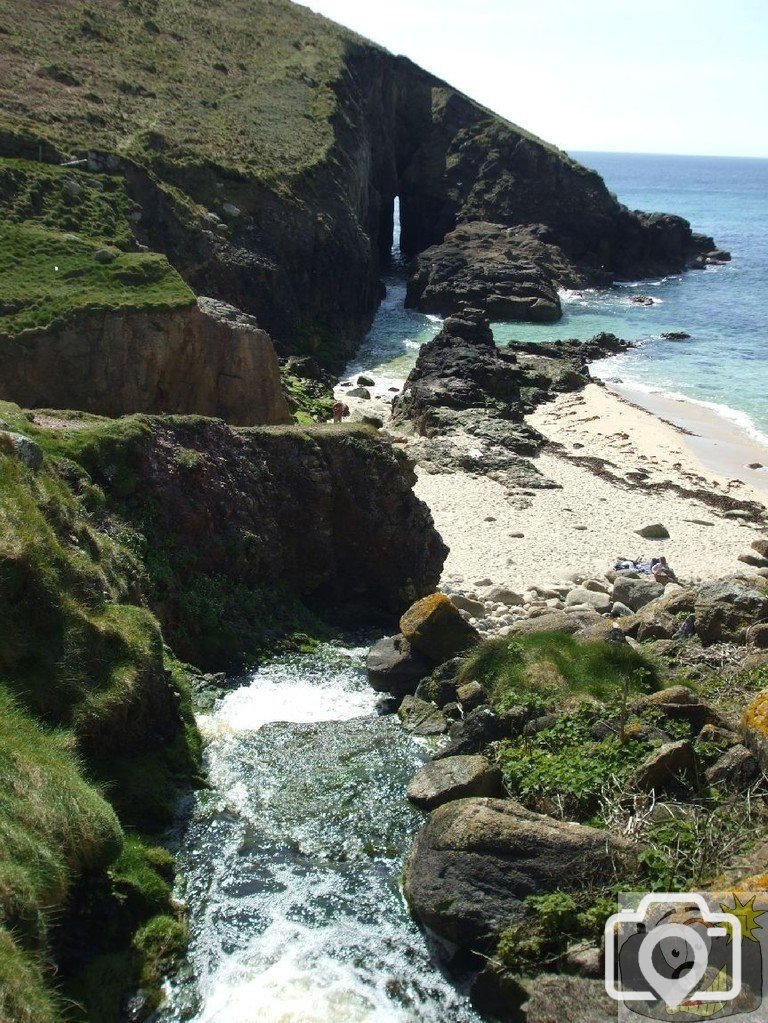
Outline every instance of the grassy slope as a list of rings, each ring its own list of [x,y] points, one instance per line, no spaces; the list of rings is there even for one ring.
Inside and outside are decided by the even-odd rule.
[[[324,159],[334,139],[330,119],[337,102],[331,86],[341,72],[346,47],[357,37],[303,8],[277,0],[128,0],[124,2],[64,0],[56,4],[55,17],[47,0],[24,0],[23,9],[18,0],[0,0],[0,46],[7,53],[0,72],[0,103],[7,125],[38,131],[61,146],[99,148],[144,159],[161,153],[205,163],[211,161],[284,187],[287,180]]]
[[[161,963],[183,938],[171,898],[172,865],[166,853],[138,835],[165,826],[180,786],[187,786],[196,770],[199,747],[183,673],[163,648],[157,624],[147,610],[124,603],[133,597],[139,569],[125,549],[94,527],[85,507],[93,496],[74,466],[48,459],[42,469],[33,473],[4,448],[0,450],[0,626],[0,1019],[46,1023],[63,1018],[66,997],[88,1008],[67,1010],[68,1017],[106,1022],[116,1019],[119,998],[127,983],[157,985]],[[125,711],[168,694],[167,670],[180,697],[180,713],[185,723],[160,748],[145,745],[146,721],[124,720]],[[30,425],[15,406],[1,405],[0,416],[15,429]],[[50,925],[60,920],[72,892],[76,892],[77,918],[66,917],[63,933]]]

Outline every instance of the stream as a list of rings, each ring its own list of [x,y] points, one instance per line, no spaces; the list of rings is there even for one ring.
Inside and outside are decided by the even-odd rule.
[[[363,664],[367,648],[327,644],[310,654],[284,656],[257,670],[198,721],[207,740],[206,759],[211,789],[196,796],[178,851],[179,896],[187,904],[191,939],[186,966],[169,985],[169,1007],[160,1015],[164,1023],[186,1020],[204,1023],[475,1023],[480,1019],[440,971],[427,940],[410,918],[398,884],[404,858],[422,818],[404,799],[407,782],[427,756],[426,749],[403,732],[396,717],[376,714],[376,695],[367,685]]]

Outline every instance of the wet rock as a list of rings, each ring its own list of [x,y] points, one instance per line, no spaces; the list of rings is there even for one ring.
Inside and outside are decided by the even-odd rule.
[[[498,767],[492,765],[485,757],[477,755],[451,757],[424,765],[409,783],[406,794],[408,799],[421,810],[430,811],[443,804],[456,799],[471,797],[494,797],[503,795],[501,773]]]
[[[401,696],[415,691],[419,681],[427,676],[432,669],[432,662],[411,647],[410,643],[401,635],[380,639],[370,650],[366,659],[366,669],[369,683],[376,691]]]
[[[651,578],[641,579],[634,579],[621,576],[616,579],[613,589],[613,599],[636,611],[652,601],[664,595],[664,586]]]
[[[643,527],[637,530],[637,534],[644,538],[658,540],[670,538],[669,530],[661,523],[655,523]]]
[[[607,884],[620,870],[625,881],[632,875],[633,858],[629,844],[601,830],[559,821],[529,811],[513,800],[472,798],[449,802],[433,812],[416,838],[404,870],[404,892],[417,920],[440,936],[465,949],[489,948],[504,930],[521,912],[523,900],[531,895],[555,891],[582,891],[593,883]]]
[[[356,382],[358,386],[369,388],[375,386],[375,382],[373,378],[365,375],[359,375]]]
[[[708,784],[716,788],[735,789],[742,789],[748,786],[757,776],[759,769],[756,757],[744,745],[734,745],[728,750],[706,771],[705,776]]]
[[[634,771],[626,783],[627,790],[661,792],[671,784],[680,782],[687,773],[695,770],[695,756],[692,744],[685,740],[668,743],[650,754]]]
[[[411,695],[406,695],[397,711],[405,731],[415,736],[427,736],[444,734],[448,729],[448,722],[440,710],[434,705]]]
[[[371,399],[371,392],[366,387],[353,387],[345,393],[350,397],[354,397],[364,399]]]
[[[464,652],[480,640],[479,632],[464,620],[458,609],[446,595],[435,593],[416,602],[405,612],[400,621],[400,630],[412,647],[436,663],[443,663]]]
[[[507,723],[491,707],[481,706],[469,712],[464,719],[451,725],[449,731],[450,742],[433,756],[432,760],[439,760],[452,756],[478,753],[482,751],[491,743],[505,737],[507,733]]]

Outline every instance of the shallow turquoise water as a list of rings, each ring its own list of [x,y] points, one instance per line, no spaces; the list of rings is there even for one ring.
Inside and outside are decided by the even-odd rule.
[[[713,405],[753,433],[768,434],[768,318],[765,305],[768,292],[768,160],[582,153],[574,156],[599,171],[620,200],[631,208],[671,212],[687,217],[696,230],[712,235],[718,245],[733,252],[731,264],[658,280],[565,296],[563,320],[553,325],[497,324],[494,329],[498,340],[546,340],[564,337],[588,338],[604,330],[642,343],[637,349],[596,368],[597,373]],[[433,318],[402,309],[405,292],[401,273],[388,280],[389,292],[366,341],[349,371],[376,370],[390,377],[404,377],[414,362],[419,344],[435,334],[440,324]],[[685,331],[692,336],[687,342],[671,342],[659,336],[667,331]],[[631,304],[631,294],[648,294],[658,303],[648,307]]]

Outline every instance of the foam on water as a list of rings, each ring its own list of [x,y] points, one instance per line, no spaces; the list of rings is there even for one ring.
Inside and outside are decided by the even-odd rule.
[[[326,646],[311,654],[288,656],[253,673],[244,688],[228,694],[206,720],[206,760],[213,791],[199,795],[178,856],[191,935],[188,970],[171,983],[165,1021],[193,1020],[197,1023],[479,1023],[467,1001],[440,973],[424,937],[408,915],[398,883],[404,857],[422,817],[404,799],[404,786],[425,757],[420,747],[406,736],[395,719],[376,716],[363,668],[364,647]]]

